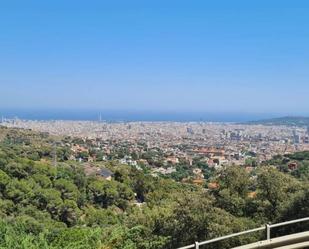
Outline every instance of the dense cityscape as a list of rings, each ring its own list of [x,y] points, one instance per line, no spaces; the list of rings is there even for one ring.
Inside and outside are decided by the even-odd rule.
[[[71,158],[75,160],[86,160],[92,162],[98,160],[118,159],[122,163],[136,166],[143,165],[150,166],[153,173],[170,174],[177,171],[177,165],[184,164],[191,166],[193,172],[200,173],[198,169],[193,168],[197,161],[218,170],[224,166],[233,165],[253,166],[270,159],[276,155],[290,154],[295,152],[309,150],[309,129],[304,127],[277,125],[218,123],[190,122],[186,123],[176,122],[122,122],[114,123],[99,121],[38,121],[14,119],[2,119],[2,125],[7,127],[28,129],[41,132],[46,132],[52,135],[76,137],[89,142],[78,144],[71,143],[70,148],[73,153]],[[75,152],[87,151],[86,156],[82,157]],[[97,151],[91,154],[91,150]]]

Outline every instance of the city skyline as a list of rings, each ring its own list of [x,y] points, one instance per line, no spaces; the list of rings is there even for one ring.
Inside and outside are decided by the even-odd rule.
[[[309,106],[307,98],[309,91],[308,77],[309,35],[306,27],[309,21],[308,11],[309,5],[306,1],[291,2],[287,1],[265,1],[253,2],[240,1],[213,3],[198,0],[191,4],[180,1],[146,3],[141,1],[110,3],[99,1],[86,4],[81,1],[44,3],[37,1],[26,3],[1,3],[0,18],[0,27],[2,31],[0,35],[0,81],[1,89],[0,108],[5,109],[88,110],[143,111],[185,113],[195,112],[216,113],[260,113],[282,115],[307,115]]]

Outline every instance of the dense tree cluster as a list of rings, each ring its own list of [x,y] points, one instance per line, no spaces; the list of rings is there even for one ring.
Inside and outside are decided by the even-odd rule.
[[[0,139],[0,248],[79,249],[112,249],[149,249],[172,248],[259,226],[268,222],[274,222],[309,216],[309,196],[306,165],[307,153],[291,155],[286,158],[275,158],[278,168],[269,165],[257,166],[251,173],[242,167],[231,166],[212,174],[208,181],[215,184],[213,188],[183,184],[173,180],[149,175],[132,167],[112,162],[97,165],[107,167],[114,173],[113,179],[109,181],[101,177],[85,175],[83,165],[76,162],[68,161],[64,155],[69,152],[65,146],[58,146],[59,161],[55,167],[50,159],[53,148],[53,141],[48,135],[34,132],[2,129]],[[265,235],[257,233],[214,244],[211,248],[227,248],[262,238]],[[298,160],[300,167],[293,172],[279,170],[281,166],[290,160]],[[208,165],[199,165],[206,173]],[[289,231],[278,230],[277,234]]]

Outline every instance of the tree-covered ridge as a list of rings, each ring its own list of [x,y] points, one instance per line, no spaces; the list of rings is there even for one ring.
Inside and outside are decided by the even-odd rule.
[[[1,217],[0,228],[0,248],[41,248],[56,249],[65,248],[69,249],[82,248],[96,249],[121,248],[132,249],[136,248],[147,249],[174,248],[191,243],[196,240],[200,241],[259,226],[268,222],[273,222],[301,217],[309,216],[308,189],[307,166],[306,161],[308,157],[307,153],[288,155],[249,170],[243,167],[232,166],[209,175],[205,186],[198,186],[180,183],[173,180],[156,177],[134,167],[111,161],[93,163],[96,167],[110,169],[113,173],[112,179],[108,180],[96,174],[85,174],[85,164],[69,160],[70,150],[65,146],[69,138],[57,138],[57,165],[53,165],[54,138],[44,134],[29,131],[0,128],[0,213]],[[258,239],[264,234],[254,234],[215,244],[211,248],[226,248]],[[298,169],[284,170],[283,164],[287,165],[298,162]]]
[[[284,117],[268,119],[253,121],[247,122],[247,124],[254,124],[273,125],[277,125],[296,126],[309,126],[309,117],[300,117],[286,116],[288,117]]]

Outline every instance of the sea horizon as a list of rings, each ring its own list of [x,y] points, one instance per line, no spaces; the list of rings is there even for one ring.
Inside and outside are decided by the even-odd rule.
[[[2,118],[11,119],[15,118],[27,120],[38,120],[42,121],[55,120],[89,121],[125,122],[177,122],[243,122],[254,121],[272,118],[276,118],[286,116],[306,116],[304,115],[292,115],[288,113],[279,114],[277,113],[255,113],[233,112],[217,112],[187,111],[157,111],[147,110],[143,111],[121,110],[76,110],[51,109],[45,110],[23,109],[0,109],[0,115]]]

